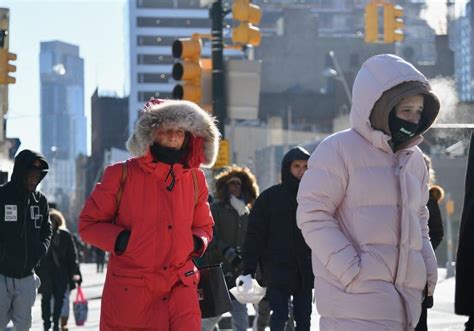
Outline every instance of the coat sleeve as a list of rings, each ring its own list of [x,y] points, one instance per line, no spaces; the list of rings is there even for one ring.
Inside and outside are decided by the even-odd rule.
[[[429,196],[428,187],[428,173],[425,169],[424,173],[421,196],[422,196],[421,203],[419,210],[419,216],[422,233],[422,255],[425,262],[427,273],[428,292],[428,296],[432,296],[437,282],[437,262],[435,254],[432,246],[430,241],[428,223],[429,216],[429,212],[427,206]]]
[[[213,229],[214,223],[210,208],[208,201],[208,186],[203,171],[199,170],[197,173],[198,189],[198,200],[194,212],[194,217],[193,221],[192,230],[193,235],[201,240],[203,244],[198,252],[193,252],[192,256],[202,256],[207,248],[207,247],[213,236]]]
[[[78,274],[79,267],[79,263],[77,257],[77,252],[71,235],[69,232],[65,231],[65,233],[64,237],[66,242],[67,250],[66,256],[67,260],[68,271],[69,281],[71,281],[73,275]]]
[[[268,191],[261,194],[256,200],[254,205],[251,210],[249,217],[247,228],[247,231],[243,248],[243,273],[255,275],[260,257],[263,252],[266,242],[267,234],[269,230],[268,225],[268,218],[266,214],[266,198]]]
[[[348,172],[344,161],[332,142],[327,140],[322,142],[311,156],[308,163],[308,169],[305,173],[300,184],[298,194],[297,225],[301,230],[306,242],[312,251],[313,258],[317,257],[324,267],[340,281],[343,286],[347,287],[360,271],[360,257],[350,241],[341,229],[339,222],[334,216],[337,209],[344,197],[348,181]]]
[[[95,187],[93,191],[86,201],[80,215],[78,230],[82,240],[105,251],[113,252],[115,243],[117,237],[125,228],[119,225],[113,224],[113,219],[116,209],[116,196],[120,186],[120,182],[122,174],[122,163],[118,163],[106,168],[102,180]]]
[[[52,225],[49,219],[49,208],[45,197],[44,200],[44,204],[43,211],[42,213],[44,218],[41,227],[41,244],[39,248],[38,257],[38,261],[44,256],[45,256],[48,250],[52,236]]]

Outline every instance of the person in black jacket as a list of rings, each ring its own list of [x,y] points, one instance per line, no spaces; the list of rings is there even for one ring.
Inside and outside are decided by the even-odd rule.
[[[310,322],[313,284],[314,280],[311,261],[311,250],[306,244],[299,229],[296,224],[297,194],[299,183],[307,167],[307,161],[310,156],[306,150],[300,147],[295,147],[284,156],[281,169],[282,183],[271,187],[263,192],[257,199],[250,214],[245,243],[243,249],[243,275],[239,277],[244,289],[250,286],[258,265],[261,269],[262,277],[267,287],[267,296],[272,312],[270,324],[272,330],[284,330],[289,313],[288,302],[291,296],[296,326],[296,330],[310,330]]]
[[[36,190],[37,186],[48,172],[48,164],[41,154],[28,150],[24,150],[16,156],[11,180],[0,188],[0,330],[4,329],[11,319],[16,331],[30,330],[31,324],[31,312],[36,296],[36,290],[39,285],[39,278],[35,275],[33,270],[39,261],[47,252],[52,234],[47,199],[42,193]]]
[[[433,169],[430,157],[425,154],[423,154],[429,175],[429,198],[427,205],[429,212],[429,217],[428,222],[430,241],[434,251],[437,248],[443,239],[444,233],[443,223],[439,206],[439,202],[444,198],[444,191],[442,187],[434,184],[435,182],[435,173]],[[430,296],[425,298],[422,304],[422,310],[420,319],[414,331],[428,331],[427,322],[427,309],[433,307],[433,297]]]
[[[59,322],[63,306],[65,300],[69,305],[69,301],[65,294],[70,290],[75,288],[75,282],[81,282],[76,250],[72,237],[65,227],[65,220],[63,214],[55,209],[50,209],[50,219],[52,223],[53,233],[50,247],[47,253],[41,260],[39,265],[36,270],[41,280],[41,284],[39,291],[42,295],[41,303],[43,324],[45,331],[51,329],[51,315],[53,316],[53,331],[59,331],[60,327]],[[67,319],[62,320],[61,330],[67,325]],[[51,314],[51,298],[54,298],[54,302],[53,313]],[[65,309],[65,316],[68,316],[68,309]]]
[[[474,185],[474,133],[471,138],[465,182],[465,191],[463,208],[459,233],[459,239],[456,260],[455,287],[455,314],[469,316],[468,320],[465,324],[465,331],[474,331],[474,253]]]

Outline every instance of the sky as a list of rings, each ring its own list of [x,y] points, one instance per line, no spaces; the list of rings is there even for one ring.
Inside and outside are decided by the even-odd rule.
[[[40,42],[58,40],[80,46],[80,55],[85,61],[85,112],[88,122],[88,138],[90,134],[90,99],[95,89],[115,91],[119,96],[124,96],[126,68],[125,53],[128,41],[125,40],[126,33],[125,7],[129,0],[0,0],[0,7],[10,8],[10,51],[18,55],[16,62],[16,85],[9,85],[9,110],[7,116],[7,137],[20,137],[22,144],[19,149],[40,150],[40,127],[39,123],[40,93],[39,62]],[[425,14],[433,28],[440,33],[444,32],[443,27],[445,20],[445,0],[429,0],[430,7]],[[466,1],[456,1],[458,12]],[[90,137],[87,147],[90,153]]]
[[[9,86],[9,110],[7,114],[7,137],[20,137],[22,143],[20,149],[27,148],[40,151],[40,88],[39,65],[40,42],[58,40],[79,46],[80,50],[80,56],[84,59],[85,75],[84,93],[85,99],[85,113],[88,120],[88,134],[90,130],[90,99],[97,86],[102,90],[116,91],[119,96],[123,96],[124,87],[125,63],[124,55],[127,45],[124,38],[125,34],[125,0],[0,0],[0,7],[10,9],[10,52],[16,53],[18,57],[16,61],[17,71],[14,75],[17,83]],[[88,143],[90,152],[90,140]]]

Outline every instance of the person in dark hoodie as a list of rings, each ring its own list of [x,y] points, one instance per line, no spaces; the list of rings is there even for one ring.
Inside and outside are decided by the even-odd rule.
[[[282,183],[273,186],[266,190],[258,197],[250,214],[246,237],[243,249],[243,275],[239,276],[238,281],[242,283],[244,290],[250,287],[258,265],[261,271],[263,280],[267,288],[267,298],[273,312],[270,323],[271,330],[284,330],[289,314],[288,301],[292,297],[294,316],[297,330],[310,330],[310,323],[313,282],[314,278],[311,263],[311,250],[306,244],[296,224],[297,203],[296,198],[300,181],[307,168],[307,161],[311,155],[301,147],[294,147],[283,158],[281,171]]]
[[[34,268],[47,252],[52,234],[51,224],[49,220],[49,211],[46,197],[40,192],[35,189],[48,172],[49,167],[47,162],[41,154],[28,150],[24,150],[16,156],[11,180],[0,188],[0,330],[4,329],[11,319],[16,331],[30,330],[32,320],[31,312],[36,296],[36,290],[39,285],[39,279],[34,273]]]

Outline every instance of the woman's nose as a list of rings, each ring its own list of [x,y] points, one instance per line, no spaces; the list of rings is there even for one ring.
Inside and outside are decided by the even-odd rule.
[[[421,117],[419,113],[410,113],[410,115],[408,119],[409,122],[416,124],[420,121],[420,117]]]

